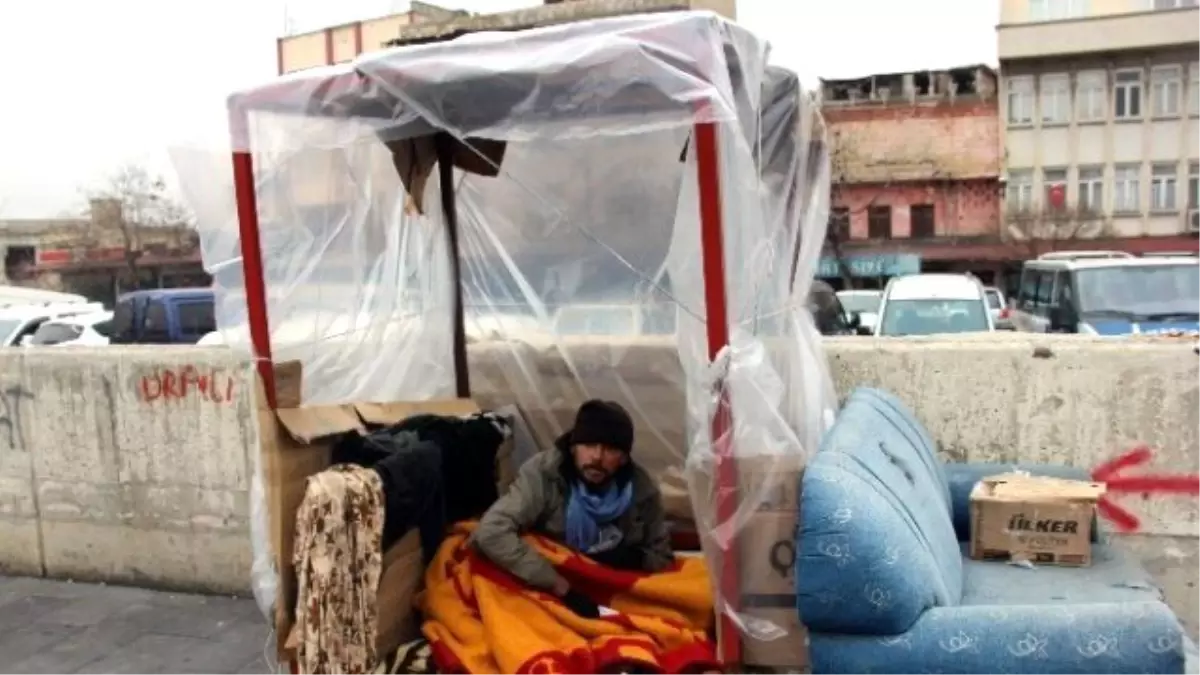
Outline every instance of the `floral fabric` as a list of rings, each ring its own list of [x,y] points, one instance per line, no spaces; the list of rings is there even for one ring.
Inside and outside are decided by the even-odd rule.
[[[378,615],[376,601],[382,569],[381,547],[384,512],[381,478],[374,470],[348,465],[338,465],[309,477],[305,495],[297,514],[294,555],[298,591],[295,627],[299,670],[303,673],[372,673],[377,666],[376,637]]]

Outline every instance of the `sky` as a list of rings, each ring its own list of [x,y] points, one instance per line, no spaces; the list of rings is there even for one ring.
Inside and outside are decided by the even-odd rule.
[[[276,37],[406,10],[408,2],[391,0],[40,0],[33,2],[0,1],[0,75],[9,93],[0,100],[0,219],[52,217],[81,211],[83,190],[98,184],[123,164],[139,164],[172,180],[168,147],[221,149],[227,145],[223,99],[232,91],[270,80],[276,73]],[[794,69],[806,85],[815,85],[818,78],[847,78],[871,74],[995,62],[995,31],[999,1],[991,0],[737,0],[738,22],[772,43],[772,62]],[[540,4],[537,0],[442,0],[435,4],[476,12],[494,12]]]

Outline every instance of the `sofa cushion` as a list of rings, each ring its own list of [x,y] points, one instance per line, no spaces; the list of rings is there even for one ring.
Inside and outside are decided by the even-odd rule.
[[[1128,556],[1108,543],[1093,545],[1093,560],[1091,566],[1084,568],[1038,565],[1031,568],[993,561],[965,560],[962,605],[1056,605],[1098,603],[1142,602],[1162,600],[1162,593],[1148,573]],[[967,554],[970,545],[963,543],[963,554]]]
[[[798,531],[796,570],[798,603],[802,619],[810,629],[830,632],[875,634],[904,632],[927,608],[957,604],[962,594],[962,557],[949,515],[945,487],[913,441],[913,434],[893,415],[883,414],[878,396],[852,394],[803,475],[801,499],[801,522]]]

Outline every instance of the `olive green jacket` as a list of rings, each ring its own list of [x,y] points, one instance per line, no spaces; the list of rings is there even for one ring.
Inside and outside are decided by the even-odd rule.
[[[565,453],[560,449],[553,449],[538,454],[526,461],[508,491],[484,514],[471,540],[476,549],[492,561],[533,587],[551,590],[559,576],[549,562],[520,538],[523,533],[534,532],[548,536],[560,542],[564,541],[568,484],[562,468]],[[622,535],[621,546],[630,548],[640,561],[640,567],[647,572],[662,571],[674,561],[661,496],[656,484],[640,466],[632,465],[632,504],[615,523]]]

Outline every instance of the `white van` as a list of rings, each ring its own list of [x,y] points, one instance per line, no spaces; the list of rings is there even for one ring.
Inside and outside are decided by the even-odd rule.
[[[891,279],[884,290],[874,334],[878,336],[905,336],[994,331],[994,326],[987,302],[985,289],[978,279],[970,275],[938,273],[902,276]]]
[[[1018,331],[1074,333],[1109,336],[1162,333],[1200,333],[1200,262],[1195,256],[1162,256],[1138,257],[1119,251],[1074,251],[1045,254],[1024,264],[1012,319]]]

